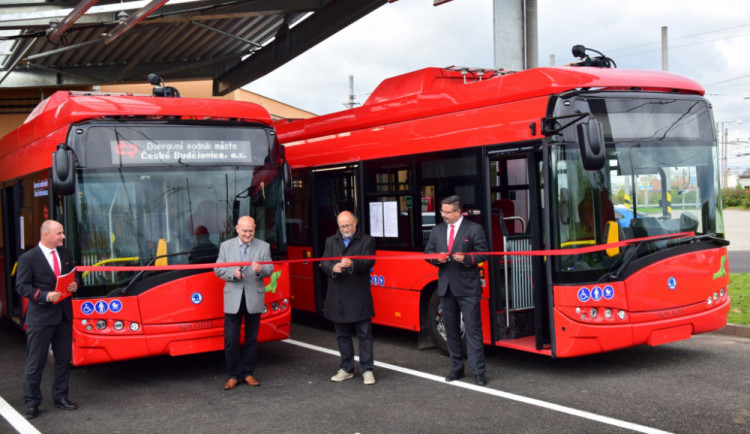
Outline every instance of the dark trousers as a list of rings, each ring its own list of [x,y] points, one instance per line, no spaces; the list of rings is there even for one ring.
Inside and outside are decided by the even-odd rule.
[[[352,332],[356,333],[359,345],[359,352],[360,372],[372,371],[374,365],[373,352],[372,323],[370,319],[365,320],[353,323],[341,323],[333,322],[337,336],[337,341],[341,357],[341,361],[340,368],[347,372],[352,373],[354,370],[354,348],[352,336]]]
[[[238,313],[234,314],[225,313],[224,327],[225,347],[225,356],[227,364],[229,377],[241,380],[249,375],[253,375],[256,366],[257,342],[257,337],[259,329],[261,313],[249,314],[246,307],[244,295],[243,295]],[[244,345],[240,345],[241,329],[244,318],[244,332],[245,336]]]
[[[468,362],[473,375],[485,374],[484,349],[482,335],[480,308],[480,295],[458,297],[453,295],[449,287],[445,294],[441,299],[441,305],[444,323],[447,336],[447,344],[451,361],[451,371],[456,372],[462,370],[464,365],[463,356],[463,347],[460,332],[460,322],[462,313],[466,340],[466,347]]]
[[[51,389],[53,400],[57,401],[68,396],[68,388],[70,376],[70,363],[72,355],[72,323],[64,319],[60,324],[53,326],[46,326],[28,327],[26,332],[27,336],[27,359],[25,367],[23,389],[24,401],[27,406],[39,406],[42,400],[40,386],[45,365],[47,360],[48,350],[51,343],[55,362],[54,367],[54,378]]]

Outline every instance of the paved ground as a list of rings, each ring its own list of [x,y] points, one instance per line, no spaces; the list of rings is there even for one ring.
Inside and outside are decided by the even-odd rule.
[[[750,432],[750,412],[747,405],[750,382],[747,367],[750,339],[714,334],[700,335],[686,341],[654,347],[640,347],[575,359],[556,359],[499,348],[487,348],[488,387],[480,388],[471,381],[443,382],[449,363],[447,357],[434,349],[417,350],[414,333],[375,327],[376,385],[364,387],[360,376],[339,384],[328,380],[337,368],[335,336],[328,321],[303,319],[292,326],[294,341],[261,344],[257,375],[263,386],[253,388],[242,386],[227,392],[223,391],[224,367],[222,353],[146,359],[74,369],[71,382],[71,397],[81,408],[70,413],[53,408],[49,399],[51,365],[45,372],[43,387],[45,398],[40,414],[28,428],[44,433],[206,433],[210,432],[315,433],[550,433],[613,433],[640,432],[729,433]],[[25,342],[20,332],[0,326],[0,395],[13,409],[22,410],[21,385]],[[0,432],[12,432],[10,425],[0,417]]]

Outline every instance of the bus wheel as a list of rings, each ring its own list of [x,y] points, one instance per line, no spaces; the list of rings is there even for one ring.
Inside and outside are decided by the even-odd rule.
[[[431,295],[428,307],[428,321],[430,334],[435,344],[444,353],[448,355],[447,336],[443,319],[442,310],[439,297],[436,289]],[[460,327],[460,331],[462,342],[465,342],[465,333],[463,321],[461,318]]]

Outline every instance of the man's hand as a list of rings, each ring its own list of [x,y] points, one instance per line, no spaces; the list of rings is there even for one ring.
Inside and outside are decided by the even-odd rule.
[[[49,302],[54,303],[58,302],[60,299],[62,295],[63,294],[55,291],[52,291],[47,294],[47,298]]]
[[[245,278],[245,276],[243,272],[242,274],[241,267],[239,267],[234,271],[233,275],[235,280],[241,280]]]
[[[463,263],[465,256],[463,253],[456,253],[452,255],[452,259],[457,262],[459,263]]]

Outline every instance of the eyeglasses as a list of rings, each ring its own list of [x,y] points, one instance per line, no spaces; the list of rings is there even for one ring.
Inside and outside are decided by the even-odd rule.
[[[446,215],[454,212],[458,212],[459,210],[457,209],[453,209],[455,210],[448,211],[440,210],[440,214],[442,215]]]
[[[341,229],[345,229],[350,228],[354,226],[354,224],[349,224],[345,225],[339,225],[340,230]]]

